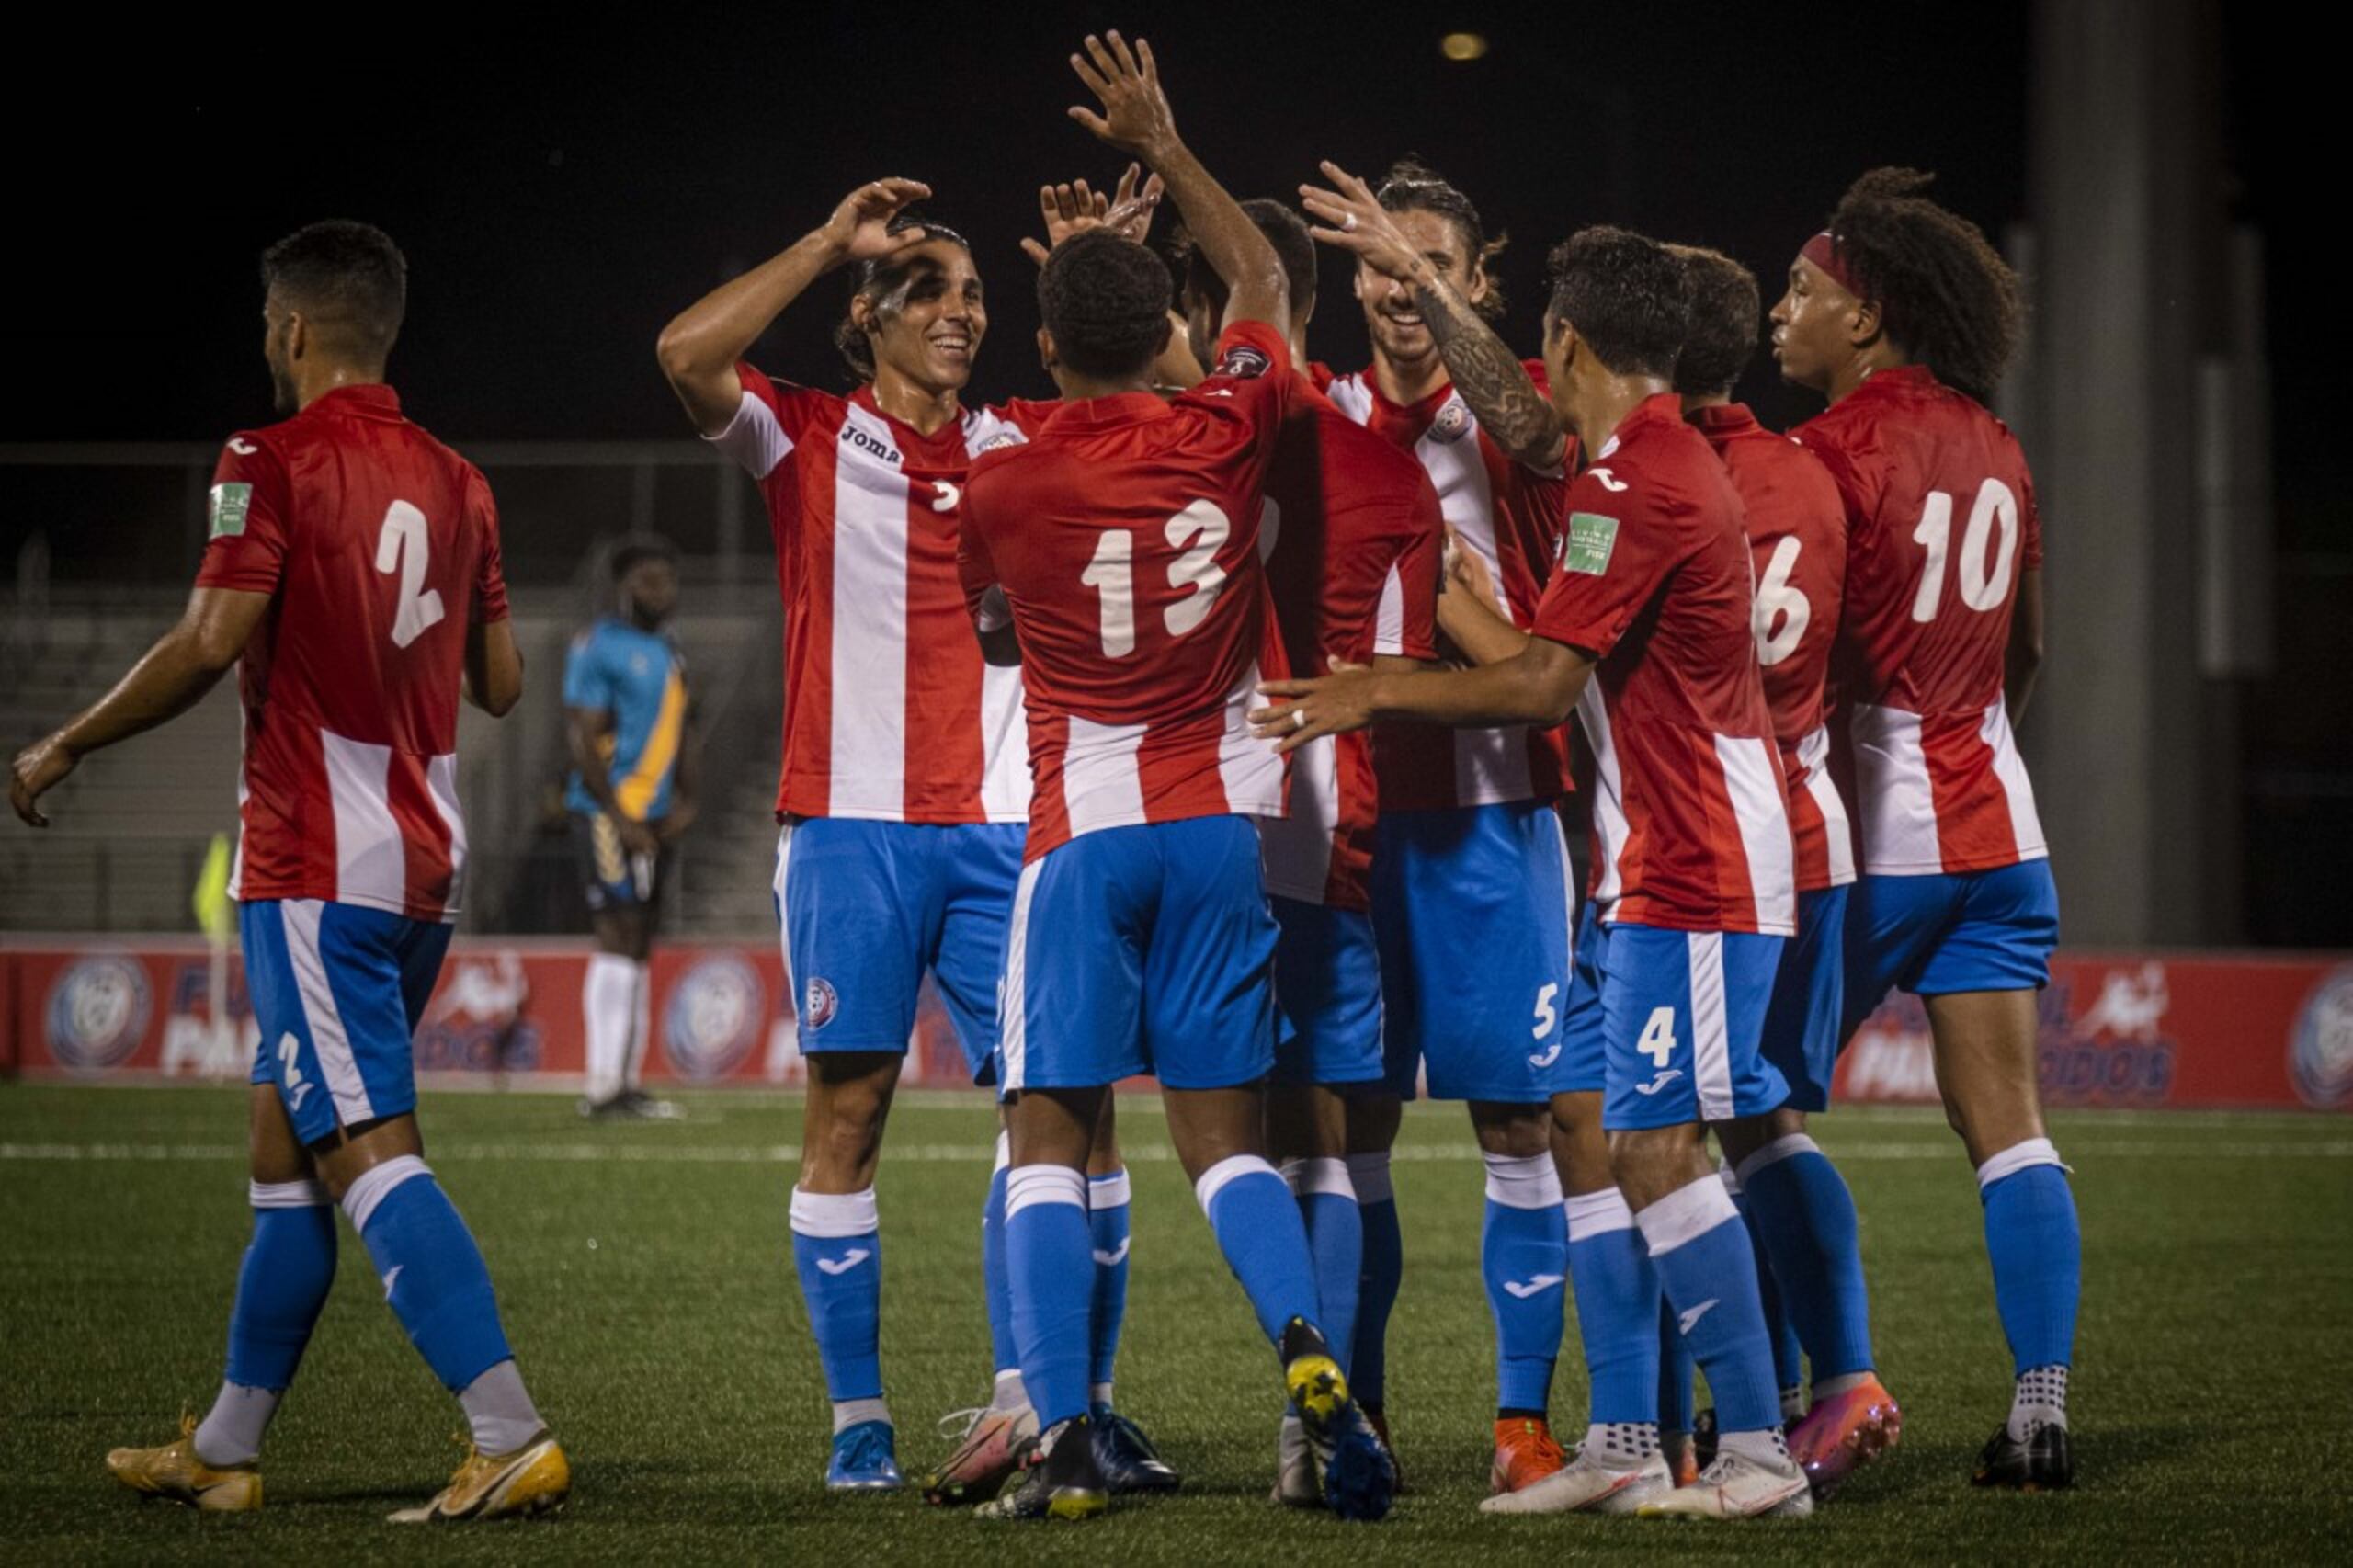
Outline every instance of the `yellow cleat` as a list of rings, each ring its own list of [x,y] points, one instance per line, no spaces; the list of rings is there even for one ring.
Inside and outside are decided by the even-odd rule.
[[[145,1495],[161,1497],[210,1511],[252,1511],[263,1506],[262,1480],[256,1467],[251,1464],[217,1469],[205,1464],[194,1450],[195,1417],[183,1415],[179,1439],[154,1449],[119,1448],[109,1452],[106,1461],[109,1472],[119,1483]]]
[[[570,1479],[567,1459],[554,1439],[543,1432],[538,1437],[506,1455],[485,1455],[470,1447],[468,1456],[446,1488],[422,1507],[398,1511],[389,1516],[391,1522],[408,1523],[534,1517],[559,1507],[569,1495]]]

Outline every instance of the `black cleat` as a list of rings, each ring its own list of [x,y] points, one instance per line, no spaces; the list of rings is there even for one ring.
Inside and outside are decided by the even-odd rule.
[[[975,1517],[995,1519],[1039,1519],[1080,1520],[1101,1517],[1108,1509],[1108,1491],[1095,1460],[1093,1423],[1086,1415],[1067,1419],[1031,1440],[1020,1480],[1008,1491],[974,1509]]]
[[[1098,1408],[1091,1416],[1093,1458],[1111,1494],[1173,1493],[1180,1487],[1180,1475],[1159,1456],[1150,1439],[1132,1420],[1113,1411]]]
[[[1980,1453],[1972,1480],[1973,1485],[2036,1492],[2071,1488],[2075,1474],[2068,1430],[2062,1426],[2045,1424],[2035,1428],[2024,1441],[2010,1438],[2006,1426],[1998,1428]]]

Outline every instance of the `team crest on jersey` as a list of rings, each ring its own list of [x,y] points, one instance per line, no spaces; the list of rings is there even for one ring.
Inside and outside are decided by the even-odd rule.
[[[804,989],[803,1012],[805,1027],[813,1032],[821,1030],[837,1016],[839,1008],[838,995],[834,986],[822,977],[810,979]]]
[[[2353,1098],[2353,967],[2339,967],[2325,977],[2306,1000],[2299,1015],[2290,1045],[2290,1073],[2300,1096],[2310,1105],[2323,1108],[2336,1108]]]
[[[1237,344],[1229,347],[1218,363],[1215,375],[1238,379],[1255,379],[1264,376],[1271,368],[1272,361],[1265,353],[1245,344]]]
[[[1022,444],[1024,439],[1017,432],[1008,429],[999,428],[981,440],[972,450],[974,456]]]
[[[97,1074],[119,1065],[138,1049],[152,1016],[152,994],[143,966],[132,959],[117,953],[85,956],[63,971],[52,984],[44,1009],[48,1042],[54,1060],[75,1074]]]
[[[1450,444],[1461,439],[1472,427],[1470,411],[1458,394],[1450,398],[1438,411],[1431,422],[1429,436],[1440,444]]]
[[[1619,528],[1618,518],[1585,512],[1572,513],[1569,528],[1563,539],[1562,562],[1567,572],[1598,575],[1605,574],[1612,555]]]
[[[664,1045],[668,1059],[688,1080],[708,1081],[722,1078],[741,1063],[765,1031],[768,1006],[763,983],[750,964],[736,955],[710,957],[688,970],[673,989],[664,1011]]]

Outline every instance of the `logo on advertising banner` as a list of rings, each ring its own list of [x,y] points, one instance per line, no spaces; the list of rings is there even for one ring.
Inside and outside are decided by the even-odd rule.
[[[467,957],[449,966],[446,980],[418,1030],[415,1044],[416,1065],[425,1070],[527,1072],[540,1070],[543,1055],[540,1030],[527,1014],[530,987],[520,956],[510,949],[489,956]]]
[[[767,996],[758,974],[747,961],[733,953],[707,957],[688,971],[672,990],[664,1012],[664,1046],[670,1061],[684,1076],[699,1082],[722,1078],[739,1065],[767,1029]]]
[[[83,957],[61,973],[51,986],[45,1006],[47,1041],[54,1060],[76,1074],[96,1074],[119,1065],[136,1052],[151,1019],[153,997],[143,967],[135,960],[119,954],[93,954]]]
[[[2040,1079],[2045,1101],[2060,1105],[2164,1105],[2171,1098],[2178,1045],[2164,1029],[2172,997],[2164,963],[2151,960],[2137,965],[2105,969],[2094,1001],[2070,1024],[2072,987],[2058,979],[2043,993],[2040,1023]]]
[[[1933,1103],[1938,1099],[1932,1041],[1924,1007],[1915,996],[1898,994],[1890,995],[1862,1025],[1847,1049],[1840,1083],[1842,1097],[1865,1102]]]
[[[2337,1108],[2353,1098],[2353,965],[2332,970],[2313,989],[2300,1010],[2290,1041],[2290,1074],[2300,1096],[2310,1105],[2323,1108]]]

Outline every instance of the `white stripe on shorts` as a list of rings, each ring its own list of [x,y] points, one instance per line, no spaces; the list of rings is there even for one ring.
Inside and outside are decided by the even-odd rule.
[[[1733,1114],[1733,1096],[1726,1022],[1726,1001],[1722,933],[1687,933],[1693,1039],[1694,1081],[1700,1119],[1711,1121],[1730,1119]]]
[[[284,938],[321,1072],[335,1105],[339,1124],[347,1127],[373,1119],[375,1113],[336,1004],[320,950],[320,929],[324,905],[318,900],[280,900]]]
[[[1041,859],[1024,865],[1019,878],[1008,926],[1005,966],[999,987],[999,1069],[1001,1088],[1008,1093],[1025,1087],[1026,1047],[1026,968],[1028,927],[1036,884],[1045,861]]]

